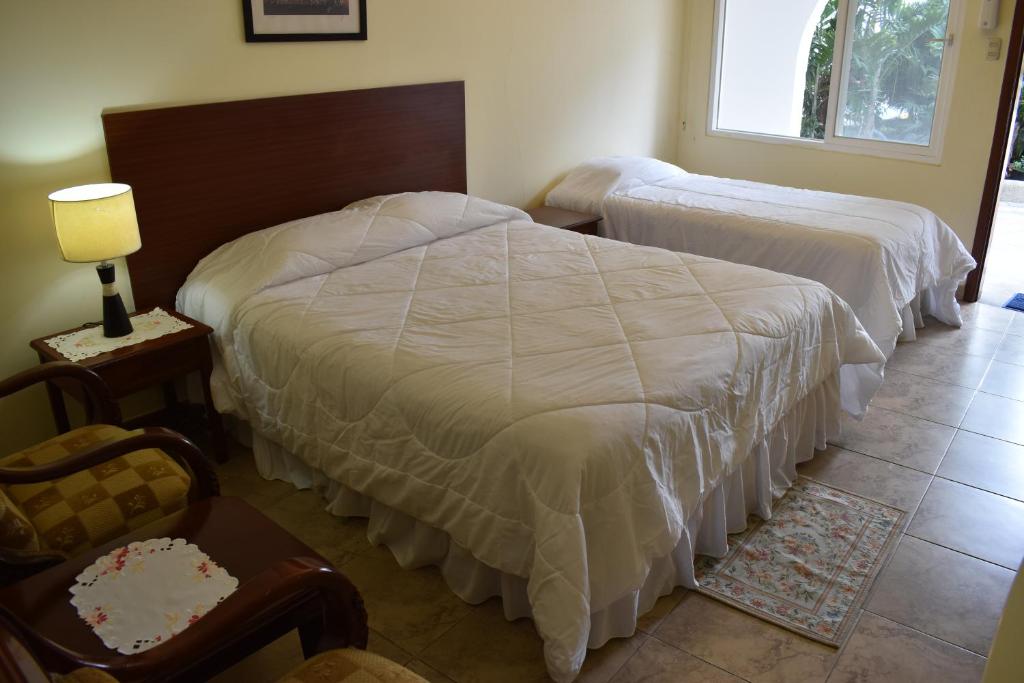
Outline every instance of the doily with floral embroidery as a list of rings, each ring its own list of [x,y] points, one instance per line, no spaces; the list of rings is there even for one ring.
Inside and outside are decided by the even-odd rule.
[[[131,316],[132,332],[127,335],[119,337],[105,337],[101,325],[94,326],[46,339],[45,343],[70,361],[77,361],[188,329],[194,326],[158,308],[148,312]]]
[[[181,632],[237,589],[238,581],[213,561],[195,545],[183,539],[162,538],[132,543],[114,550],[97,560],[76,577],[76,583],[70,588],[72,605],[107,647],[124,654],[140,653],[153,647]]]

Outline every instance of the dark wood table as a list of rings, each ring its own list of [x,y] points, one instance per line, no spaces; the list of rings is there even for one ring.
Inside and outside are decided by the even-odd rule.
[[[602,217],[598,215],[577,212],[550,206],[541,206],[526,211],[535,223],[564,229],[587,235],[598,235],[598,224],[602,221]]]
[[[177,424],[181,412],[174,386],[174,380],[196,371],[200,376],[204,400],[205,424],[214,453],[222,461],[227,458],[227,442],[220,415],[214,408],[209,382],[212,369],[212,361],[209,337],[213,330],[206,325],[174,311],[167,311],[170,315],[192,325],[187,329],[77,361],[101,376],[110,389],[112,396],[117,399],[156,385],[162,385],[166,407],[173,423],[159,425],[176,427],[188,432],[188,427]],[[65,393],[81,402],[83,398],[81,386],[77,382],[56,380],[47,383],[47,391],[53,416],[58,432],[63,433],[71,429],[64,398]],[[36,351],[41,363],[68,359],[47,344],[46,340],[56,336],[82,330],[82,327],[55,333],[31,341],[30,346]],[[149,415],[133,421],[127,426],[140,426],[154,423]]]
[[[205,643],[202,652],[189,652],[189,656],[158,667],[159,676],[148,672],[139,678],[164,681],[198,681],[207,679],[297,627],[306,657],[327,647],[347,646],[366,647],[366,617],[357,591],[325,559],[241,499],[217,496],[193,504],[187,509],[146,526],[94,550],[0,590],[0,614],[17,629],[43,665],[53,672],[66,672],[80,666],[104,666],[122,682],[133,679],[118,662],[141,660],[189,635],[189,631],[203,627],[218,633],[217,643]],[[69,589],[76,576],[99,557],[129,542],[161,537],[184,538],[200,548],[240,582],[236,593],[178,636],[149,651],[128,657],[107,648],[71,606]],[[275,583],[266,581],[268,570],[299,557],[318,568],[317,584],[277,594],[273,589]],[[341,586],[342,590],[325,591],[340,600],[325,598],[324,579],[328,588]],[[222,614],[217,614],[235,598],[235,602]]]

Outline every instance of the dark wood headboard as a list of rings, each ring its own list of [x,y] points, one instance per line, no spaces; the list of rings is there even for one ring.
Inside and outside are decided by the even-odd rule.
[[[128,259],[135,304],[139,310],[156,305],[173,307],[175,294],[197,262],[215,248],[246,233],[294,219],[335,210],[364,197],[407,191],[433,190],[467,192],[464,85],[462,81],[227,102],[103,114],[103,124],[112,179],[133,186],[143,248]]]

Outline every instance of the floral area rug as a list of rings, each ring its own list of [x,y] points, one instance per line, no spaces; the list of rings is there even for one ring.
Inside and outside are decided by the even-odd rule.
[[[746,531],[729,536],[729,551],[721,559],[698,555],[695,567],[700,592],[765,620],[825,644],[841,647],[855,622],[858,611],[875,576],[891,552],[899,534],[905,513],[896,508],[833,488],[802,477],[774,506],[771,521],[752,517]]]

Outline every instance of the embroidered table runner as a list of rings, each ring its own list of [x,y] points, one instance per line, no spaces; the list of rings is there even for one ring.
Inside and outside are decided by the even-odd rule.
[[[97,560],[80,574],[71,588],[71,603],[106,646],[123,654],[135,654],[149,649],[181,632],[236,590],[239,582],[194,545],[183,539],[162,538],[132,543],[114,550]]]
[[[155,308],[151,311],[131,317],[131,322],[134,329],[132,333],[121,337],[112,338],[104,337],[102,325],[79,330],[47,339],[45,343],[71,361],[78,361],[121,348],[191,328],[191,325],[169,314],[160,308]]]

